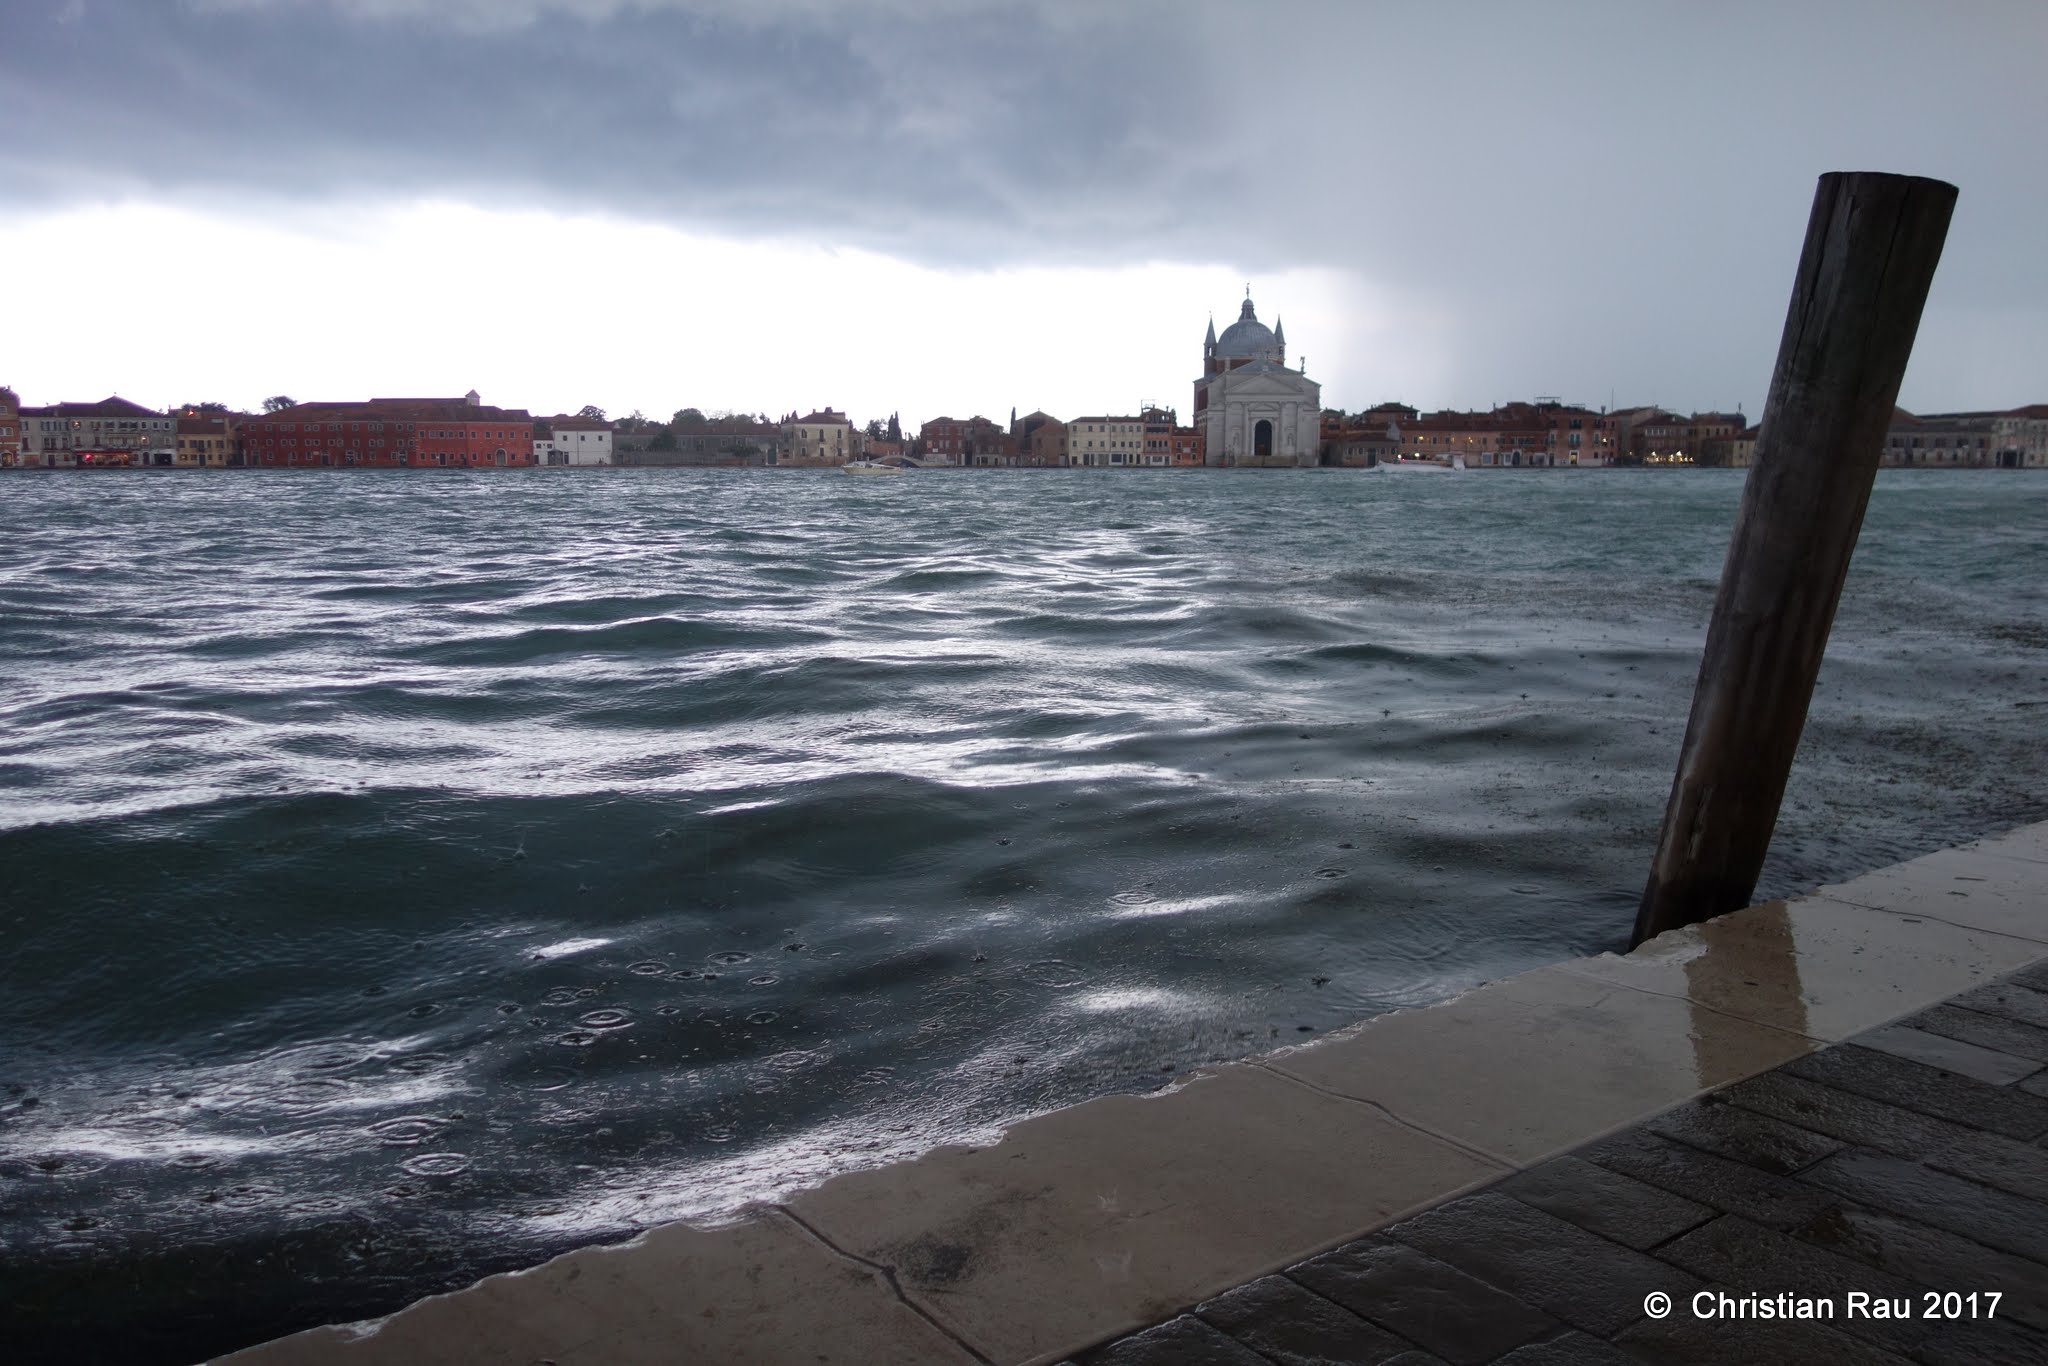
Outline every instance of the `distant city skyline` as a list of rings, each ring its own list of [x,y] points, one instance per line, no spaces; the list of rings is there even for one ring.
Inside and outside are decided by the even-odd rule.
[[[1146,402],[1187,412],[1205,324],[1228,322],[1249,282],[1264,318],[1282,317],[1327,406],[1474,409],[1547,394],[1592,407],[1649,404],[1760,415],[1815,178],[1830,169],[1889,169],[1953,180],[1962,196],[1900,401],[1917,412],[2009,407],[2048,398],[2048,263],[2035,244],[2048,190],[2024,130],[2048,126],[2048,7],[2023,0],[1953,9],[1869,0],[1701,8],[1604,0],[1444,11],[1421,5],[1037,0],[182,0],[47,0],[12,18],[0,65],[0,258],[13,263],[0,333],[0,379],[34,405],[120,394],[146,405],[466,392],[535,411],[846,410],[857,419],[1136,412]]]

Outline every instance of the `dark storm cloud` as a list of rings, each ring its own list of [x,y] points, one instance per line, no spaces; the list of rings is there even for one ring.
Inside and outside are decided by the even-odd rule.
[[[1210,117],[1197,94],[1200,57],[1146,6],[1060,23],[1035,6],[941,6],[926,14],[879,4],[761,19],[679,6],[605,8],[595,18],[544,6],[520,22],[477,23],[478,11],[454,7],[455,18],[309,4],[166,5],[156,0],[89,0],[81,12],[53,6],[14,24],[0,88],[0,121],[13,131],[1,156],[3,193],[19,206],[141,192],[178,197],[240,192],[339,200],[427,193],[620,212],[724,230],[832,236],[929,258],[982,259],[1087,249],[1107,231],[1169,230],[1191,192],[1192,168],[1175,143],[1202,140]],[[1205,173],[1211,184],[1234,179],[1227,167]]]

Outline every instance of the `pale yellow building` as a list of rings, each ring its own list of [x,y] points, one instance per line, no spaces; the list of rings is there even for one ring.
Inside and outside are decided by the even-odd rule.
[[[175,464],[182,468],[224,468],[237,462],[235,415],[186,409],[181,411],[176,421]]]
[[[1087,416],[1075,418],[1066,424],[1067,464],[1075,466],[1126,468],[1145,464],[1145,421],[1139,416]]]

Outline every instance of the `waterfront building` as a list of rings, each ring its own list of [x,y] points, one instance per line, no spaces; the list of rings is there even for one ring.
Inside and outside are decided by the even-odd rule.
[[[1320,385],[1287,364],[1283,322],[1270,330],[1258,321],[1248,290],[1237,321],[1218,336],[1211,321],[1204,340],[1202,375],[1194,383],[1193,422],[1200,434],[1206,464],[1214,466],[1311,466],[1319,463],[1321,451]]]
[[[984,442],[978,442],[966,461],[971,465],[981,467],[1014,467],[1020,463],[1021,444],[1015,437],[997,428]]]
[[[1400,456],[1461,461],[1471,469],[1603,466],[1612,462],[1606,416],[1548,397],[1532,401],[1515,401],[1484,412],[1445,410],[1421,415],[1400,405],[1382,405],[1345,425],[1341,456],[1333,449],[1333,463],[1363,463],[1380,444],[1372,439],[1383,418],[1385,435]]]
[[[1151,405],[1141,406],[1140,419],[1143,425],[1143,441],[1142,464],[1148,467],[1165,467],[1174,463],[1174,436],[1177,414],[1174,410]]]
[[[1391,461],[1398,455],[1399,442],[1383,433],[1373,433],[1369,429],[1347,430],[1333,434],[1326,443],[1325,463],[1340,467],[1367,468]]]
[[[861,436],[844,413],[827,408],[799,417],[793,413],[783,420],[773,463],[785,466],[837,466],[859,457]]]
[[[222,468],[239,463],[237,414],[206,411],[196,408],[181,409],[175,420],[175,464],[182,468]]]
[[[1177,410],[1144,404],[1140,414],[1144,427],[1144,445],[1143,464],[1149,467],[1188,467],[1202,465],[1202,448],[1199,429],[1177,424]]]
[[[1566,467],[1605,467],[1615,462],[1614,421],[1602,411],[1595,411],[1580,405],[1566,404],[1555,398],[1538,397],[1533,406],[1547,429],[1549,464]]]
[[[620,429],[615,433],[614,458],[618,464],[640,466],[766,466],[774,463],[782,435],[780,424],[733,416],[630,432]]]
[[[1399,454],[1406,457],[1448,461],[1461,460],[1469,467],[1476,468],[1510,464],[1502,457],[1501,439],[1504,423],[1490,413],[1442,410],[1420,416],[1397,427]]]
[[[1010,434],[1016,442],[1018,464],[1028,466],[1057,466],[1065,464],[1064,423],[1039,409],[1011,422]]]
[[[942,416],[921,424],[916,446],[918,457],[928,464],[946,466],[990,466],[1016,463],[1019,447],[1018,440],[992,420],[978,416],[963,420]]]
[[[932,465],[957,465],[967,439],[968,420],[953,419],[949,416],[943,415],[923,422],[913,443],[913,453],[921,462]]]
[[[533,464],[546,467],[609,466],[614,465],[613,424],[605,420],[567,415],[557,415],[535,421],[533,429]]]
[[[1143,425],[1143,465],[1164,467],[1172,461],[1172,435],[1176,414],[1171,410],[1151,405],[1141,405],[1140,419]]]
[[[103,466],[172,465],[176,459],[174,421],[167,415],[113,395],[96,403],[68,403],[19,409],[23,465],[42,468],[69,468]]]
[[[1688,419],[1686,437],[1689,450],[1697,461],[1704,442],[1709,440],[1732,439],[1748,427],[1747,420],[1741,412],[1728,413],[1710,412],[1697,412]]]
[[[482,468],[531,466],[534,462],[533,419],[527,411],[482,405],[474,389],[462,398],[378,398],[356,401],[304,403],[242,420],[242,440],[246,464],[268,467],[427,467]]]
[[[1997,412],[1967,412],[1918,416],[1897,408],[1888,432],[1880,464],[1899,467],[1984,468],[1998,463],[1992,454],[2000,420],[2008,415]]]
[[[1646,428],[1655,424],[1669,441],[1671,424],[1683,422],[1674,414],[1655,405],[1614,410],[1609,416],[1613,426],[1615,457],[1616,463],[1643,464],[1650,448]]]
[[[1731,435],[1719,435],[1707,438],[1700,445],[1698,463],[1707,466],[1746,468],[1753,464],[1758,427],[1752,426]]]
[[[1396,402],[1383,402],[1363,411],[1350,420],[1350,425],[1360,428],[1375,428],[1385,432],[1390,428],[1396,429],[1388,434],[1398,436],[1398,428],[1403,424],[1417,420],[1422,415],[1414,407]]]
[[[1401,429],[1399,417],[1387,411],[1387,404],[1352,417],[1339,410],[1327,410],[1322,416],[1323,464],[1344,467],[1370,467],[1395,459],[1401,448]],[[1412,421],[1416,416],[1412,409],[1400,408],[1397,413]]]
[[[1018,439],[1021,445],[1028,446],[1035,432],[1042,426],[1060,421],[1042,410],[1035,410],[1021,418],[1013,418],[1010,428],[1010,434]]]
[[[1885,465],[1980,468],[2048,468],[2048,405],[2032,405],[2008,410],[1962,412],[1914,416],[1900,409],[1887,437]]]
[[[1648,416],[1632,430],[1632,439],[1636,443],[1630,452],[1640,463],[1650,465],[1690,464],[1694,462],[1694,451],[1690,443],[1691,425],[1688,420],[1672,413],[1660,412]]]
[[[696,416],[664,424],[625,420],[616,425],[612,439],[615,463],[638,466],[772,466],[782,439],[782,425],[752,415],[722,415],[711,418]]]
[[[1140,416],[1121,416],[1096,415],[1073,418],[1067,425],[1068,458],[1071,465],[1095,467],[1135,468],[1145,463],[1145,420]]]
[[[1996,463],[2003,468],[2048,468],[2048,403],[2020,407],[1999,415],[1993,425],[1993,444]]]
[[[1494,423],[1495,464],[1513,468],[1548,467],[1568,463],[1554,448],[1559,433],[1553,430],[1551,413],[1562,406],[1556,399],[1540,399],[1534,403],[1518,401],[1496,406],[1490,415]]]
[[[1022,444],[1013,434],[992,421],[977,416],[968,422],[966,440],[959,463],[969,467],[1015,467],[1019,462]]]
[[[1029,459],[1033,465],[1043,467],[1063,467],[1069,463],[1069,436],[1067,424],[1048,417],[1044,422],[1036,424],[1031,428],[1028,438]]]
[[[11,468],[21,464],[21,447],[20,405],[18,395],[10,388],[0,386],[0,468]]]

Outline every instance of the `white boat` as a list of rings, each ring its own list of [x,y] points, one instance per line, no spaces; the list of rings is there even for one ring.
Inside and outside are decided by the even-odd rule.
[[[847,463],[841,467],[844,472],[851,475],[901,475],[904,471],[901,466],[870,460],[855,460]]]
[[[1454,455],[1447,460],[1427,457],[1398,457],[1391,461],[1382,461],[1379,468],[1420,471],[1463,471],[1467,468],[1462,455]]]

